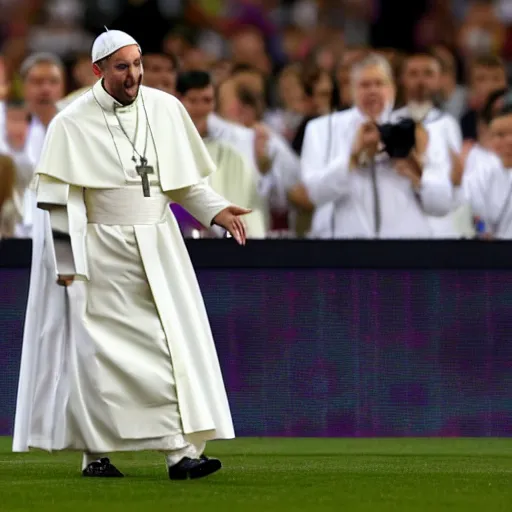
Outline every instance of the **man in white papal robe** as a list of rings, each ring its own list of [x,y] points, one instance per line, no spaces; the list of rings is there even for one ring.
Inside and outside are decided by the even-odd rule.
[[[155,450],[165,453],[170,479],[180,479],[205,477],[221,468],[220,461],[203,455],[206,440],[234,438],[231,416],[213,340],[197,281],[169,202],[178,201],[205,225],[217,224],[229,231],[240,244],[245,244],[245,229],[239,216],[251,211],[231,205],[203,183],[215,168],[202,141],[181,103],[170,95],[140,86],[142,79],[141,49],[133,38],[120,31],[108,31],[97,38],[92,50],[93,69],[102,78],[93,88],[57,115],[50,125],[38,168],[37,205],[49,212],[52,232],[46,233],[44,258],[50,287],[57,280],[62,286],[63,308],[44,300],[45,289],[30,291],[39,294],[43,323],[38,329],[25,325],[33,335],[24,339],[13,448],[21,452],[33,448],[84,451],[82,474],[89,477],[123,477],[107,456],[109,452]],[[38,304],[32,296],[28,304]]]
[[[303,193],[315,208],[310,236],[314,238],[431,238],[433,234],[427,215],[443,216],[450,211],[453,198],[453,190],[450,180],[451,165],[449,155],[430,132],[418,157],[394,161],[379,151],[380,137],[375,124],[389,122],[394,100],[393,74],[388,62],[381,56],[371,55],[353,68],[351,77],[355,106],[351,109],[315,119],[308,124],[301,159]]]

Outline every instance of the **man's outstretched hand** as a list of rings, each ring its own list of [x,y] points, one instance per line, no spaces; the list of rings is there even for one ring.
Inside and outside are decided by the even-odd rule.
[[[251,213],[252,210],[250,210],[233,205],[226,208],[216,215],[213,220],[213,224],[219,225],[228,231],[236,240],[241,245],[245,245],[246,241],[246,228],[240,216]]]

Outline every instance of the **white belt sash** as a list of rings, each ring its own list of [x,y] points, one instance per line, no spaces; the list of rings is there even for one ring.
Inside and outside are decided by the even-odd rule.
[[[108,225],[148,225],[160,223],[165,221],[167,211],[169,207],[170,200],[159,187],[151,187],[150,197],[144,197],[141,187],[135,186],[117,189],[85,189],[85,198],[88,223]]]

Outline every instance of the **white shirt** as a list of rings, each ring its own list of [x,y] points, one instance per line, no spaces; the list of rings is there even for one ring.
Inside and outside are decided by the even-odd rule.
[[[362,113],[356,107],[314,120],[307,125],[302,155],[302,178],[310,197],[316,208],[313,219],[311,236],[315,238],[427,238],[433,235],[426,215],[445,215],[450,209],[453,193],[449,175],[450,171],[448,156],[434,136],[430,138],[426,155],[426,160],[419,190],[415,192],[409,179],[399,175],[385,155],[378,155],[376,166],[377,193],[381,220],[380,232],[376,233],[375,218],[375,201],[372,174],[370,168],[349,169],[350,154],[357,131],[365,119]]]
[[[495,238],[512,239],[512,169],[505,169],[497,156],[484,148],[477,146],[472,149],[468,158],[467,168],[469,172],[464,173],[463,184],[463,190],[465,198],[470,204],[474,215],[484,222],[486,232],[492,234]]]
[[[434,238],[443,239],[449,239],[467,237],[472,237],[474,234],[471,211],[467,203],[462,200],[461,191],[456,187],[454,191],[454,200],[452,211],[447,215],[443,217],[430,217],[429,222],[432,229]],[[446,147],[443,150],[450,154],[450,150],[458,154],[461,152],[463,141],[461,130],[459,124],[453,116],[436,108],[432,108],[428,113],[423,121],[423,125],[430,135],[432,132],[436,132],[438,142]],[[393,114],[392,119],[396,121],[400,118],[411,117],[407,106],[397,110]]]
[[[501,167],[501,162],[498,156],[493,152],[479,144],[475,144],[468,153],[465,164],[464,173],[464,178],[467,179],[471,174],[483,168]]]

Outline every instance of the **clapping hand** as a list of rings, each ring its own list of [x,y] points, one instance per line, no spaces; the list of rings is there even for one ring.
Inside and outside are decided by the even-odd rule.
[[[269,132],[266,126],[260,123],[254,126],[254,150],[259,170],[263,175],[270,171],[272,164],[272,162],[268,155],[268,150]]]
[[[418,188],[421,182],[423,171],[423,165],[422,163],[426,153],[429,141],[429,136],[427,130],[422,125],[418,123],[415,129],[415,138],[416,142],[414,147],[407,158],[395,160],[394,165],[396,171],[401,175],[409,179],[414,187]]]
[[[226,208],[216,215],[213,220],[213,224],[219,225],[228,231],[236,240],[241,245],[245,245],[246,241],[246,228],[240,216],[248,214],[253,210],[243,208],[238,206],[233,205]]]
[[[460,186],[462,182],[464,171],[469,153],[474,145],[474,142],[466,141],[463,145],[461,153],[459,154],[452,150],[450,150],[451,161],[452,165],[451,178],[452,184],[455,186]]]
[[[422,172],[422,168],[420,163],[417,158],[413,154],[407,158],[395,160],[394,166],[396,171],[401,175],[409,179],[415,188],[419,187],[421,182]]]
[[[360,126],[356,136],[352,150],[352,160],[355,165],[360,164],[361,157],[372,158],[378,152],[381,141],[380,133],[376,124],[372,121],[367,121]]]

